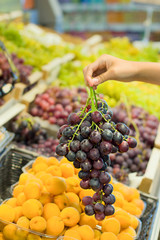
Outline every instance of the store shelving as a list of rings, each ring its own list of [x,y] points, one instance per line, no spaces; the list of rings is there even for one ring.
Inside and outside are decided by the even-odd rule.
[[[159,31],[159,22],[152,22],[153,15],[155,11],[160,13],[160,6],[137,4],[132,2],[124,4],[125,3],[107,3],[107,1],[104,3],[61,3],[60,6],[62,10],[64,19],[63,30],[67,32],[71,32],[75,31],[79,32],[83,32],[87,31],[92,32],[102,31],[123,32],[128,32],[144,34],[144,39],[149,39],[151,32]],[[136,14],[131,21],[123,17],[121,17],[125,19],[121,22],[118,21],[114,23],[109,20],[109,14],[111,13],[125,15],[126,13],[129,15],[133,13]],[[145,14],[145,19],[141,19],[137,23],[136,13],[141,13]],[[89,18],[85,15],[90,14]]]

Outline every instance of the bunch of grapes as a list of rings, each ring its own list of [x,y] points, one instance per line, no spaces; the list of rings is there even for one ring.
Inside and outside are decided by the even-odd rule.
[[[15,133],[15,140],[17,144],[20,148],[26,149],[37,152],[37,153],[42,154],[46,156],[54,156],[55,154],[55,150],[57,146],[59,143],[58,139],[54,139],[53,137],[49,137],[47,131],[41,127],[39,123],[33,122],[33,120],[28,118],[22,117],[23,118],[19,118],[11,122],[11,131]]]
[[[116,124],[111,120],[112,116],[112,112],[105,101],[100,101],[97,103],[96,95],[91,87],[91,105],[89,105],[90,98],[85,108],[81,112],[75,113],[71,113],[68,118],[68,124],[64,125],[59,129],[58,136],[60,143],[56,149],[56,153],[61,156],[66,156],[66,158],[74,164],[75,168],[80,168],[79,174],[79,178],[82,179],[80,183],[81,188],[86,189],[92,188],[95,192],[92,198],[88,196],[83,198],[82,201],[85,206],[85,213],[92,216],[94,213],[97,220],[103,220],[105,217],[114,213],[114,209],[112,205],[115,201],[115,198],[112,194],[113,188],[111,184],[109,184],[110,180],[110,176],[107,171],[107,167],[110,163],[109,154],[118,152],[127,152],[131,148],[136,147],[137,143],[135,139],[128,136],[129,132],[129,128],[125,124],[121,123]]]
[[[28,77],[32,72],[33,68],[31,66],[27,65],[24,64],[24,60],[22,58],[18,58],[16,54],[13,53],[11,56],[12,59],[19,73],[19,78],[20,82],[25,83],[23,84],[29,85],[29,82]],[[12,78],[10,66],[8,62],[8,61],[3,53],[0,53],[0,85],[2,86],[6,83],[12,83]]]

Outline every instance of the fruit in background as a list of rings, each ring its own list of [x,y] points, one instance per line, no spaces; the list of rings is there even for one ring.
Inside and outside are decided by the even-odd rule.
[[[76,201],[77,204],[81,209],[83,197],[89,195],[89,190],[91,197],[88,199],[92,199],[94,191],[90,189],[86,190],[82,189],[81,191],[76,193],[70,192],[66,193],[60,186],[58,182],[54,184],[54,189],[61,189],[64,193],[54,196],[47,191],[45,181],[42,187],[41,195],[39,199],[26,199],[22,206],[23,207],[12,207],[8,205],[7,211],[6,208],[6,204],[1,204],[0,216],[5,208],[5,219],[11,220],[15,223],[15,217],[11,218],[12,208],[15,213],[16,220],[19,227],[30,229],[40,233],[41,232],[55,236],[75,237],[78,239],[83,239],[87,240],[94,239],[115,239],[117,233],[117,238],[128,234],[135,237],[135,230],[138,225],[138,221],[136,217],[119,207],[115,207],[115,212],[113,216],[105,217],[104,221],[98,222],[94,216],[88,216],[84,213],[83,206],[82,208],[83,212],[81,214],[74,206],[66,205],[61,212],[58,206],[59,202],[54,202],[54,198],[57,197],[63,201],[62,194],[68,197],[69,205],[72,201]],[[19,179],[20,180],[14,191],[16,200],[24,190],[26,185],[33,181],[39,182],[41,180],[42,174],[47,173],[47,169],[53,166],[57,166],[57,161],[50,162],[50,158],[39,156],[34,162],[32,170],[32,174],[28,173],[22,174]],[[143,203],[140,199],[139,192],[135,189],[130,188],[120,183],[113,184],[113,185],[118,193],[123,194],[127,200],[122,199],[122,207],[129,204],[133,204],[135,209],[138,208],[141,213],[143,208]],[[11,231],[9,232],[12,240],[13,234],[17,240],[18,239],[26,238],[27,233],[20,228],[15,231],[15,227],[11,227]],[[36,166],[42,163],[48,164],[48,168],[38,173],[38,174],[34,171]],[[50,202],[42,204],[41,199],[43,192],[48,193],[50,197]],[[80,180],[77,175],[62,179],[65,181],[70,178],[78,180],[80,187]],[[95,229],[96,224],[101,224],[104,233]],[[16,214],[16,208],[22,208],[23,216],[20,214]],[[36,238],[35,234],[29,233],[27,237],[32,239]],[[7,227],[2,235],[8,237],[6,229],[10,229],[9,223]],[[65,157],[59,163],[59,167],[65,163]],[[7,202],[14,205],[15,200],[12,198]],[[24,189],[21,187],[23,183],[24,185]],[[71,162],[67,163],[72,166]],[[120,225],[121,231],[118,230]],[[1,230],[3,232],[4,225]],[[65,225],[70,227],[65,228]],[[128,226],[125,230],[124,227]],[[132,197],[130,196],[132,191]]]
[[[56,147],[57,146],[59,142],[58,140],[53,138],[54,137],[49,137],[46,130],[41,128],[40,124],[35,122],[34,121],[32,117],[22,116],[24,117],[20,117],[16,118],[11,122],[10,127],[11,131],[15,133],[15,140],[18,146],[18,147],[34,151],[47,156],[54,156]],[[44,170],[45,165],[41,165],[38,167],[37,165],[37,171]]]
[[[28,76],[31,75],[33,68],[31,66],[27,65],[24,64],[24,60],[22,58],[18,58],[16,54],[14,53],[12,54],[11,55],[12,61],[13,61],[16,67],[19,74],[19,81],[27,85],[29,85],[29,83]],[[3,53],[0,53],[0,80],[2,85],[7,83],[11,83],[12,81],[13,76],[11,75],[11,71],[10,66],[7,59]]]
[[[130,129],[130,136],[138,136],[139,143],[137,147],[133,149],[129,149],[128,152],[122,153],[110,154],[111,165],[112,166],[108,168],[110,173],[117,179],[122,182],[127,183],[128,179],[127,178],[128,173],[133,172],[137,172],[139,176],[144,174],[149,160],[156,136],[159,124],[159,120],[155,116],[151,115],[142,108],[135,106],[126,106],[125,104],[121,104],[113,108],[113,120],[115,123],[122,122],[126,124]],[[130,109],[128,114],[127,108]]]
[[[56,124],[60,126],[65,125],[63,124],[67,123],[67,119],[69,115],[72,111],[78,111],[85,103],[87,99],[88,95],[86,89],[81,87],[77,88],[70,89],[66,88],[52,87],[45,91],[43,94],[37,95],[36,99],[35,99],[33,107],[30,110],[31,115],[40,117],[45,120],[48,120],[50,124]]]

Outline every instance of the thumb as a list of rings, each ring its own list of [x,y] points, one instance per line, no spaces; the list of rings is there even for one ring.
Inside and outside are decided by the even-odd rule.
[[[102,83],[108,80],[113,80],[111,71],[109,70],[105,72],[106,73],[100,74],[101,75],[95,77],[95,78],[92,79],[92,84],[93,86],[97,86]]]

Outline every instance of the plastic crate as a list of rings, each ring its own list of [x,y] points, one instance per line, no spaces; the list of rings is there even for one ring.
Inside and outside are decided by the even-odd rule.
[[[157,210],[159,206],[159,202],[158,198],[144,193],[141,193],[141,198],[145,203],[145,210],[143,214],[140,219],[142,224],[141,231],[140,235],[139,236],[138,240],[149,240],[151,239],[152,231],[154,225],[154,221],[156,217],[157,213]]]
[[[25,150],[16,148],[14,145],[10,145],[4,152],[0,157],[0,198],[3,200],[11,196],[10,189],[11,185],[12,185],[18,181],[19,177],[22,172],[22,167],[28,163],[30,161],[35,159],[38,155],[37,153],[32,152]]]

